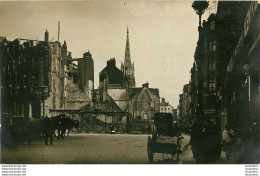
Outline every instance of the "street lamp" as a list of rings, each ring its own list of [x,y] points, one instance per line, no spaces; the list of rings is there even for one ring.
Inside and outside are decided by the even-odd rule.
[[[209,6],[209,2],[205,1],[194,1],[192,5],[193,8],[199,16],[199,27],[201,27],[201,17],[202,15],[208,7]]]

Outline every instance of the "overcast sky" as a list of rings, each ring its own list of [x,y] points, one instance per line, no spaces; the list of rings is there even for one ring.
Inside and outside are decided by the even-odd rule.
[[[189,72],[194,59],[193,57],[198,37],[197,27],[199,18],[191,6],[193,1],[169,1],[165,2],[147,1],[115,1],[111,1],[79,2],[0,2],[0,36],[5,36],[9,40],[20,38],[43,40],[46,27],[49,31],[50,39],[54,37],[57,41],[58,21],[61,23],[60,42],[66,40],[68,48],[72,53],[73,58],[82,57],[84,52],[89,50],[92,55],[94,60],[95,76],[95,88],[98,87],[99,73],[106,65],[106,61],[115,56],[118,69],[124,59],[126,39],[126,33],[127,25],[129,28],[130,46],[131,58],[135,65],[135,75],[137,88],[148,81],[151,88],[159,88],[160,92],[160,97],[165,97],[175,109],[178,105],[179,95],[182,91],[183,85],[189,82],[190,76]],[[208,17],[210,11],[206,11],[202,18]]]

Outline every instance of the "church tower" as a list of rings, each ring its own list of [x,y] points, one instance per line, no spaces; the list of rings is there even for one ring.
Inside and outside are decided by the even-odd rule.
[[[127,36],[126,43],[125,54],[124,63],[121,63],[121,71],[123,72],[124,76],[124,87],[127,88],[131,88],[135,87],[135,83],[134,68],[134,62],[132,65],[131,60],[130,52],[129,37],[129,31],[127,26]]]

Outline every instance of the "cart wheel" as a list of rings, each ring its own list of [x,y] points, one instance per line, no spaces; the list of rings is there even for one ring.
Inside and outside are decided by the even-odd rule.
[[[149,163],[153,163],[153,151],[152,153],[150,146],[151,138],[149,135],[147,145],[147,151]]]

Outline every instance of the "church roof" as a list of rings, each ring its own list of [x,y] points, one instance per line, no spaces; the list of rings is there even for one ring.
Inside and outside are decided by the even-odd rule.
[[[130,88],[129,91],[129,99],[131,99],[135,98],[141,93],[143,89],[147,89],[149,95],[152,94],[158,97],[159,97],[159,89],[153,88],[142,88],[138,87],[140,88]]]

